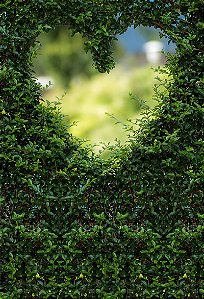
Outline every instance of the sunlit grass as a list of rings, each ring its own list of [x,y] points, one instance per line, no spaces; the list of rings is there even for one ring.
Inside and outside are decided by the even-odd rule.
[[[117,122],[127,124],[127,119],[135,119],[139,117],[141,110],[141,102],[144,101],[151,108],[155,106],[156,101],[152,99],[154,85],[156,82],[156,73],[149,67],[139,67],[132,70],[124,70],[121,66],[117,66],[117,68],[108,74],[98,74],[88,80],[74,80],[62,98],[64,92],[59,86],[55,86],[45,94],[45,98],[49,100],[56,100],[56,97],[61,98],[62,113],[66,115],[66,120],[70,123],[77,123],[70,128],[70,132],[77,137],[88,140],[93,144],[107,143],[114,144],[117,138],[123,143],[127,140],[127,135],[122,124],[114,124]],[[109,116],[114,115],[115,119]]]

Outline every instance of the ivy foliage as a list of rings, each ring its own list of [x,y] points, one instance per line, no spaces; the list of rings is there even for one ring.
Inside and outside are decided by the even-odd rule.
[[[171,0],[140,0],[136,1],[96,0],[44,1],[38,0],[3,0],[0,5],[0,77],[1,141],[0,254],[0,299],[37,298],[43,299],[74,298],[204,298],[204,292],[204,224],[203,189],[204,175],[203,130],[204,117],[203,108],[203,1]],[[115,65],[111,56],[111,46],[116,34],[122,33],[131,25],[154,26],[176,44],[176,53],[168,58],[166,71],[171,79],[164,83],[165,91],[154,93],[160,102],[152,112],[147,111],[140,122],[140,129],[132,135],[129,146],[115,148],[113,157],[107,162],[95,157],[90,148],[85,148],[82,142],[68,133],[63,118],[57,107],[42,102],[42,88],[36,82],[31,66],[39,33],[48,31],[60,24],[66,24],[74,32],[78,32],[87,39],[85,47],[91,51],[94,62],[99,71],[108,71]]]

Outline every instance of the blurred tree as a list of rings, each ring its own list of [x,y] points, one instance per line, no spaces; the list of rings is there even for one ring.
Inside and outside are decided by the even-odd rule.
[[[85,54],[83,44],[84,42],[79,33],[73,36],[66,26],[59,26],[54,30],[48,33],[41,34],[39,38],[40,45],[42,46],[40,50],[40,55],[38,55],[34,62],[34,69],[37,76],[49,75],[53,77],[55,81],[56,81],[66,88],[70,82],[73,77],[89,77],[96,72],[94,68],[92,68],[91,56],[89,53]]]
[[[144,36],[144,37],[147,41],[154,40],[160,40],[161,36],[160,38],[160,30],[158,29],[153,28],[155,27],[151,27],[139,26],[137,29],[137,30],[140,34]]]

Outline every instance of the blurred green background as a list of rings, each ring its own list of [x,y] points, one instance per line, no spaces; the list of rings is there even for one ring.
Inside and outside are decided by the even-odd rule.
[[[97,72],[92,65],[91,57],[89,53],[85,53],[83,44],[84,42],[80,35],[71,36],[71,32],[64,26],[62,27],[57,27],[54,31],[41,35],[39,39],[40,46],[38,51],[38,55],[34,61],[34,67],[35,75],[42,85],[46,85],[50,80],[52,84],[49,88],[45,88],[43,95],[44,99],[51,101],[60,100],[61,104],[62,113],[66,115],[65,119],[70,125],[74,123],[69,129],[75,136],[86,140],[93,145],[97,144],[96,151],[102,148],[101,143],[105,143],[114,144],[116,140],[120,140],[123,144],[127,139],[127,133],[124,129],[124,125],[128,124],[128,119],[135,119],[140,117],[141,110],[144,102],[152,108],[156,103],[152,98],[154,85],[156,82],[155,77],[159,74],[155,74],[145,55],[143,45],[150,40],[159,40],[159,33],[151,28],[146,28],[142,27],[136,32],[131,28],[128,34],[121,36],[118,41],[114,45],[114,54],[116,62],[116,68],[109,73],[102,74]],[[159,65],[164,63],[164,56],[160,55]]]

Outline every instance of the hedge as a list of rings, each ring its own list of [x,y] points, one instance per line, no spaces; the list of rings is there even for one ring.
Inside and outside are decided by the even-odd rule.
[[[204,222],[203,188],[204,184],[203,109],[203,11],[204,5],[203,0],[190,1],[186,0],[140,0],[136,1],[108,0],[48,0],[4,0],[0,5],[0,77],[1,141],[0,240],[0,299],[116,298],[204,298]],[[37,38],[41,32],[47,32],[59,25],[68,25],[73,33],[79,32],[86,40],[85,49],[91,51],[94,63],[99,71],[110,71],[114,64],[111,54],[111,45],[116,35],[125,32],[129,26],[153,26],[160,29],[162,34],[176,44],[176,54],[168,55],[165,70],[169,77],[168,81],[163,81],[163,92],[155,91],[158,104],[152,112],[147,110],[144,114],[138,131],[133,132],[128,144],[114,149],[112,157],[107,161],[93,154],[92,149],[85,147],[82,141],[71,135],[57,106],[44,102],[42,98],[42,87],[36,82],[32,67],[32,60],[38,48]]]

